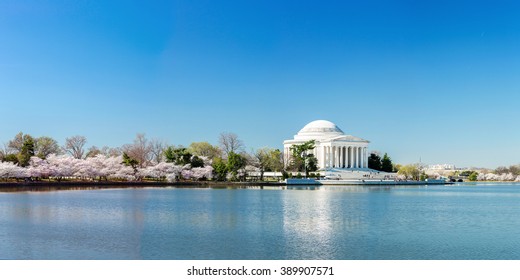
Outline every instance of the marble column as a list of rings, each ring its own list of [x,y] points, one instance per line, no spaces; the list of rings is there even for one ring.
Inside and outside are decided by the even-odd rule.
[[[363,161],[362,164],[362,168],[366,167],[365,166],[366,159],[365,156],[365,148],[363,148],[362,151],[362,157]]]
[[[344,146],[344,162],[343,164],[344,168],[347,168],[347,164],[348,154],[347,146]]]
[[[354,155],[353,160],[354,162],[353,167],[356,168],[357,168],[358,164],[357,166],[358,158],[358,148],[356,147],[354,147],[354,153],[353,153]]]
[[[334,155],[333,152],[333,148],[331,145],[329,148],[330,161],[328,162],[330,162],[329,167],[332,168],[333,166]]]
[[[347,150],[348,156],[348,168],[351,168],[352,166],[352,148],[350,145]]]
[[[363,154],[362,149],[364,149],[360,147],[359,150],[359,168],[362,168],[363,166]]]
[[[350,162],[351,160],[350,168],[354,168],[354,157],[355,159],[354,152],[354,148],[352,145],[351,149]]]
[[[337,168],[338,168],[338,161],[339,157],[338,148],[337,146],[334,146],[334,167]]]
[[[367,163],[368,165],[368,161],[367,148],[364,148],[364,168],[368,168]]]
[[[361,168],[362,155],[361,152],[361,147],[359,147],[358,150],[358,168]]]
[[[343,148],[341,145],[339,148],[339,168],[343,168]]]
[[[320,156],[321,162],[320,166],[324,168],[324,169],[326,168],[325,159],[325,147],[322,147],[321,155]]]
[[[341,166],[343,168],[345,168],[345,148],[346,147],[342,146],[341,151],[342,155],[342,159]]]

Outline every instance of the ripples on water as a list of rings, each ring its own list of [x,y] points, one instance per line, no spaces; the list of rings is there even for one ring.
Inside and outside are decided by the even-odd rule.
[[[159,188],[7,193],[0,193],[0,259],[7,259],[520,259],[520,185],[467,185],[424,187],[328,187],[313,189],[262,190],[254,189],[189,189]]]

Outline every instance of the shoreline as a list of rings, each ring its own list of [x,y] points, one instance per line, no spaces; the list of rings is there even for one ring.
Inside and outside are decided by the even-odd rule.
[[[67,190],[86,189],[99,189],[122,188],[134,188],[157,187],[195,188],[227,187],[232,186],[240,187],[255,186],[261,187],[266,186],[285,186],[286,184],[282,182],[215,182],[211,181],[191,182],[164,182],[160,181],[156,182],[150,181],[137,181],[133,182],[111,181],[74,181],[50,182],[39,181],[35,182],[0,182],[0,192],[33,191]]]
[[[205,181],[195,182],[191,181],[169,182],[160,181],[156,182],[150,181],[133,181],[129,182],[117,181],[64,181],[60,182],[54,181],[48,182],[40,181],[34,182],[0,182],[0,193],[17,192],[29,192],[69,190],[84,190],[107,189],[145,188],[149,187],[156,188],[165,188],[169,187],[178,188],[247,188],[281,187],[283,189],[289,187],[298,187],[307,186],[311,187],[330,186],[387,186],[415,186],[423,184],[333,184],[288,184],[284,182],[259,181],[253,182],[225,182]],[[498,182],[494,181],[483,181],[481,182],[463,182],[471,185],[481,184],[485,185],[491,183],[506,184],[520,184],[520,182],[516,182],[502,181]],[[458,183],[442,184],[447,185],[456,186]],[[441,185],[439,184],[430,184],[433,185]]]

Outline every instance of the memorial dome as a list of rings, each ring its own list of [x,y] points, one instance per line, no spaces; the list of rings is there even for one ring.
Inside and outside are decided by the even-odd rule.
[[[325,170],[333,168],[346,169],[360,169],[368,167],[368,147],[369,141],[350,135],[346,135],[335,123],[325,120],[315,120],[306,125],[291,139],[284,141],[284,158],[285,162],[291,162],[292,153],[291,149],[293,145],[300,145],[306,143],[307,141],[314,140],[315,147],[310,152],[318,161],[318,165],[320,169]]]
[[[306,125],[298,132],[297,136],[315,136],[313,137],[319,136],[318,138],[328,137],[335,136],[344,135],[344,132],[335,124],[329,121],[325,120],[318,120],[311,122]]]

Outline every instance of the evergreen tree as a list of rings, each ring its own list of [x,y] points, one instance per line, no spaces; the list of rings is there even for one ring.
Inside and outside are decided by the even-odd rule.
[[[242,155],[235,153],[231,151],[231,152],[228,153],[228,161],[227,166],[232,175],[232,180],[237,180],[238,171],[242,168],[246,166],[246,160]]]
[[[23,136],[23,144],[20,152],[18,155],[18,161],[20,165],[20,166],[25,167],[29,165],[30,158],[35,155],[35,144],[34,140],[31,136],[27,134]]]
[[[201,158],[197,156],[193,156],[191,159],[190,163],[192,168],[203,167],[204,167],[204,162],[202,158],[201,160]]]
[[[137,168],[139,164],[139,161],[131,157],[126,153],[123,153],[123,162],[122,162],[124,165],[132,167],[134,171],[134,175],[137,174],[138,171]]]
[[[306,169],[305,167],[306,177],[310,176],[309,175],[309,172],[314,172],[318,170],[318,161],[316,157],[312,154],[307,155],[305,158]]]
[[[227,164],[221,159],[223,158],[218,158],[214,159],[212,166],[214,170],[215,180],[220,181],[225,181],[227,176],[228,170]]]
[[[315,140],[311,140],[302,144],[296,145],[292,145],[290,149],[292,153],[292,169],[296,171],[303,171],[306,167],[306,161],[304,158],[309,156],[311,155],[306,154],[308,150],[313,150],[315,147]]]
[[[385,153],[382,160],[381,161],[381,171],[388,172],[393,172],[393,164],[390,157]]]
[[[182,165],[191,164],[192,156],[191,152],[190,154],[187,149],[182,147],[178,148],[176,148],[172,146],[171,146],[166,149],[164,153],[166,160],[166,162],[174,163],[177,165]]]
[[[382,165],[380,156],[374,153],[371,153],[368,159],[368,168],[380,171],[382,170]]]

